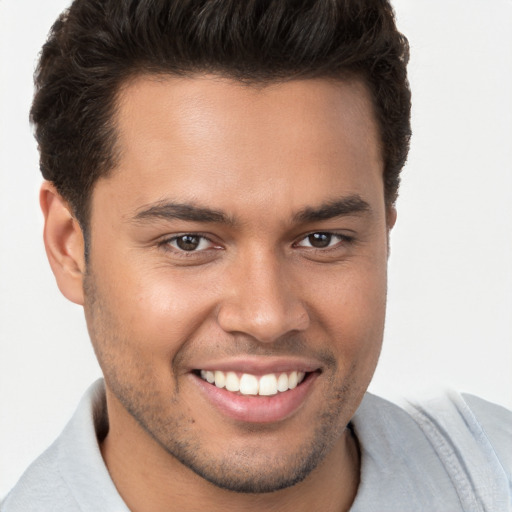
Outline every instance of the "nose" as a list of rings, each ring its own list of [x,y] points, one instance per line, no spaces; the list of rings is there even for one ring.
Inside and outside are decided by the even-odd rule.
[[[226,292],[225,297],[218,310],[217,319],[220,326],[225,332],[249,335],[260,342],[267,343],[273,342],[287,334],[306,330],[310,322],[309,314],[304,304],[301,300],[299,288],[293,279],[293,274],[287,266],[286,261],[281,261],[274,255],[261,253],[243,258],[229,272],[224,284]]]

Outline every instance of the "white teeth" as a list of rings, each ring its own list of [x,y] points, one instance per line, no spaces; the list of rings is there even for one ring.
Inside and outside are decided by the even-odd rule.
[[[228,372],[226,375],[225,386],[228,391],[237,392],[240,390],[240,381],[236,374],[233,372]]]
[[[275,374],[269,374],[261,377],[259,383],[259,395],[265,396],[269,396],[277,394],[278,390],[277,383],[277,379]]]
[[[288,376],[286,373],[282,373],[277,380],[277,388],[279,392],[283,392],[288,390],[289,389],[288,384]]]
[[[201,370],[200,375],[202,379],[219,388],[225,388],[229,391],[234,392],[239,392],[243,395],[251,395],[270,396],[275,395],[279,392],[285,392],[294,388],[304,380],[305,376],[305,372],[297,371],[293,371],[289,373],[271,374],[267,374],[260,377],[246,373],[242,374],[240,378],[235,372],[212,371],[208,370]]]
[[[247,374],[243,374],[240,380],[240,393],[244,395],[257,395],[259,387],[258,383],[258,379],[253,375]]]
[[[219,371],[215,371],[215,386],[220,388],[224,388],[226,384],[226,376],[224,373],[224,372]]]

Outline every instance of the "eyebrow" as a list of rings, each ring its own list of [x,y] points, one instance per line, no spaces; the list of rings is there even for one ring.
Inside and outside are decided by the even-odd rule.
[[[173,220],[180,220],[194,222],[213,223],[230,224],[234,224],[234,221],[221,211],[189,204],[185,204],[166,201],[161,201],[146,208],[139,211],[134,218],[135,221],[143,221],[156,219]]]
[[[170,201],[161,201],[147,207],[143,207],[138,211],[133,220],[137,222],[151,221],[155,219],[172,220],[178,220],[203,223],[214,223],[230,225],[235,225],[236,221],[221,211],[191,204],[178,203]],[[371,213],[371,206],[358,195],[353,195],[323,203],[317,207],[306,207],[298,211],[293,217],[294,223],[306,223],[322,221],[343,216],[356,215],[364,213]]]
[[[346,197],[326,202],[317,207],[307,207],[301,210],[294,215],[294,221],[302,223],[306,223],[322,221],[337,217],[355,215],[366,213],[371,213],[371,208],[369,204],[358,195],[352,195]]]

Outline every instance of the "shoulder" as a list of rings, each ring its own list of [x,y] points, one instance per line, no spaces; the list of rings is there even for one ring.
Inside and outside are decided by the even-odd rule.
[[[56,441],[28,468],[17,484],[0,505],[1,512],[96,512],[97,510],[123,512],[128,510],[117,492],[102,458],[98,440],[107,427],[107,423],[104,386],[101,380],[91,386],[84,396],[70,421]]]
[[[486,459],[493,463],[497,468],[501,468],[508,481],[512,482],[512,411],[493,403],[472,395],[449,392],[443,396],[418,403],[411,403],[407,409],[410,414],[433,444],[439,451],[447,442],[451,445],[454,452],[459,452],[459,458],[468,458],[475,450],[486,455]]]
[[[61,476],[58,462],[59,442],[58,440],[32,463],[22,476],[17,484],[7,496],[0,506],[1,512],[28,512],[45,510],[64,511],[80,510]]]
[[[512,455],[511,451],[512,427],[512,413],[504,408],[473,396],[454,393],[448,393],[436,398],[408,404],[402,407],[370,394],[366,395],[353,420],[353,425],[361,447],[361,483],[358,497],[361,507],[353,510],[374,510],[370,507],[380,503],[376,510],[383,511],[419,510],[460,511],[476,510],[512,511]]]
[[[371,420],[379,417],[384,426],[391,427],[394,432],[398,431],[415,436],[419,435],[427,437],[432,444],[446,442],[463,446],[467,443],[496,456],[503,467],[509,469],[512,465],[512,412],[506,408],[469,394],[462,394],[450,391],[435,397],[418,401],[409,401],[400,406],[381,398],[367,393],[358,411],[362,420]]]
[[[482,430],[483,436],[493,449],[497,457],[508,476],[509,481],[512,482],[512,411],[469,394],[464,394],[460,396],[462,401],[467,407],[469,413]]]
[[[449,469],[451,478],[459,483],[464,495],[472,494],[479,500],[485,503],[491,500],[495,504],[493,510],[512,510],[512,412],[505,408],[472,395],[449,392],[444,396],[417,404],[411,404],[409,411],[432,445],[438,456]]]

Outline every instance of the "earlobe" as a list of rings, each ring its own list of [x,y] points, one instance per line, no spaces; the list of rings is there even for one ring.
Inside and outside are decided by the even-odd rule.
[[[43,237],[47,256],[61,293],[72,302],[83,305],[83,279],[85,271],[84,240],[83,234],[79,224],[73,215],[70,207],[50,182],[43,182],[40,193],[40,203],[44,216],[45,221]]]
[[[392,206],[387,207],[386,215],[387,231],[387,257],[389,260],[390,252],[390,231],[394,226],[396,222],[397,218],[397,211],[394,205],[390,205]]]
[[[393,205],[392,205],[387,207],[386,218],[387,226],[389,231],[393,228],[396,222],[397,218],[397,211],[395,206]]]

